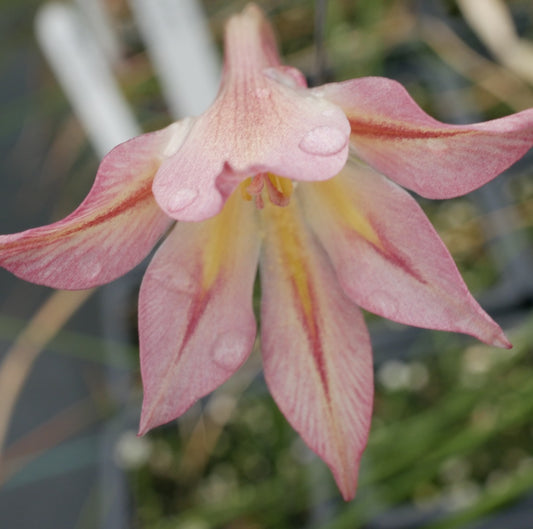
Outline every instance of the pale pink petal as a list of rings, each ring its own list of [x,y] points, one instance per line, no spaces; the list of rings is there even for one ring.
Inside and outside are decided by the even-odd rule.
[[[199,223],[180,223],[175,226],[154,257],[147,270],[141,287],[139,303],[139,327],[141,364],[144,392],[140,434],[154,427],[174,419],[188,409],[192,404],[227,380],[245,360],[251,351],[255,337],[256,327],[252,306],[252,292],[257,265],[259,241],[253,204],[236,196],[229,200],[221,214],[215,218]]]
[[[360,457],[366,444],[371,419],[373,396],[373,375],[370,341],[361,312],[342,292],[327,257],[303,226],[295,202],[286,208],[265,205],[265,245],[261,255],[262,312],[261,325],[261,344],[266,382],[281,411],[310,447],[328,464],[345,499],[351,499],[355,495]]]
[[[295,180],[321,180],[333,177],[343,166],[347,158],[350,129],[348,121],[340,108],[321,97],[317,97],[301,86],[304,81],[294,70],[281,67],[271,29],[257,7],[251,6],[240,15],[231,19],[228,25],[226,36],[225,68],[220,91],[212,107],[195,121],[190,133],[182,147],[163,163],[155,179],[153,189],[156,199],[163,210],[177,220],[198,221],[217,214],[227,198],[241,181],[258,173],[269,172]]]
[[[533,108],[500,119],[469,125],[451,125],[442,123],[427,115],[413,100],[401,85],[389,79],[369,77],[325,85],[313,90],[314,94],[320,95],[342,107],[349,119],[352,131],[351,145],[356,155],[393,180],[425,197],[438,199],[449,198],[465,194],[485,184],[503,171],[524,155],[533,145]]]
[[[351,299],[367,310],[402,323],[422,327],[470,334],[489,344],[508,347],[509,343],[500,328],[481,308],[468,291],[451,256],[420,207],[408,193],[386,178],[368,168],[349,162],[345,170],[331,181],[298,187],[299,197],[303,200],[309,223],[328,253],[344,290]]]
[[[113,149],[103,160],[99,168],[94,185],[83,203],[71,214],[61,221],[15,234],[0,236],[0,265],[23,279],[56,288],[69,289],[83,289],[108,282],[126,273],[143,259],[168,227],[172,220],[160,210],[152,195],[151,188],[154,175],[161,162],[166,145],[180,135],[181,124],[176,124],[160,131],[143,135],[126,142]]]

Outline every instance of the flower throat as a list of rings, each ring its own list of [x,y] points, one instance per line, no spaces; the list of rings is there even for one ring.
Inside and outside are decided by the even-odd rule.
[[[293,191],[293,185],[290,179],[282,177],[269,173],[260,173],[252,177],[247,178],[240,186],[241,196],[248,201],[255,200],[256,207],[261,210],[264,206],[263,190],[266,190],[268,198],[273,205],[284,207],[288,205]]]

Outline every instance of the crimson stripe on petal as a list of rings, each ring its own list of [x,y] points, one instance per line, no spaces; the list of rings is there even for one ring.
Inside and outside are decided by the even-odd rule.
[[[144,394],[140,433],[178,417],[200,398],[212,391],[230,377],[246,359],[252,348],[255,337],[256,326],[252,308],[252,293],[257,264],[259,241],[253,204],[244,201],[238,196],[232,196],[219,216],[200,223],[178,223],[156,253],[146,272],[141,288],[139,303],[139,327],[141,366]]]
[[[328,464],[345,499],[353,498],[356,489],[359,461],[366,442],[369,429],[373,395],[371,347],[362,314],[342,293],[326,257],[305,228],[296,204],[293,199],[288,207],[282,208],[266,204],[262,213],[265,238],[264,247],[261,255],[262,313],[261,347],[264,361],[265,377],[271,392],[282,412],[308,445]]]
[[[352,300],[365,309],[398,322],[423,327],[470,334],[489,344],[509,347],[509,343],[500,328],[481,308],[468,291],[451,256],[416,201],[405,191],[381,175],[364,166],[350,162],[342,173],[330,181],[299,187],[298,191],[309,218],[309,223],[327,252],[345,292]]]
[[[142,260],[169,226],[171,221],[158,207],[151,193],[152,180],[162,160],[165,147],[176,132],[178,124],[161,131],[140,136],[116,147],[105,157],[100,166],[92,189],[80,206],[71,214],[61,221],[15,234],[0,236],[0,264],[21,278],[56,288],[73,289],[83,289],[106,283],[127,272]]]
[[[533,145],[533,108],[509,116],[481,123],[466,125],[453,125],[442,123],[426,114],[399,83],[385,78],[369,77],[338,83],[334,83],[313,89],[313,93],[340,106],[348,117],[351,127],[351,149],[355,154],[374,168],[403,186],[429,198],[449,198],[466,194],[491,180],[524,155]]]

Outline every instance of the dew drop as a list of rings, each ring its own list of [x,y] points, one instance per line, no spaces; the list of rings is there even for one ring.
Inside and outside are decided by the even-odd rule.
[[[180,292],[186,294],[190,294],[195,291],[196,283],[194,279],[191,275],[187,274],[180,274],[170,279],[170,283],[172,287],[175,291]]]
[[[84,276],[85,274],[86,279],[92,280],[98,277],[102,270],[102,266],[99,261],[91,260],[84,263],[83,270]]]
[[[173,193],[172,197],[168,201],[168,206],[169,210],[173,212],[177,212],[187,207],[196,199],[198,195],[198,191],[194,189],[185,188]]]
[[[304,136],[299,145],[300,149],[310,154],[322,156],[330,156],[336,154],[346,146],[349,136],[338,129],[327,126],[322,126],[314,129],[309,132]]]
[[[326,109],[321,112],[321,115],[328,118],[334,117],[337,115],[338,111],[338,109],[337,108],[328,106]]]
[[[162,153],[164,157],[169,157],[176,153],[182,145],[186,138],[193,124],[193,118],[188,117],[170,125],[167,129],[169,132],[169,137],[167,145],[163,148]]]
[[[152,272],[151,277],[162,287],[177,294],[182,294],[186,296],[189,296],[194,293],[197,286],[197,283],[191,275],[183,272],[177,273],[174,269],[172,274],[163,271],[162,273]]]
[[[214,343],[213,359],[217,365],[226,370],[233,371],[237,369],[244,361],[251,350],[251,346],[247,337],[241,331],[232,330],[220,335]]]
[[[271,93],[269,89],[267,88],[257,88],[255,92],[257,98],[260,99],[265,99],[269,98]]]
[[[306,87],[307,83],[302,73],[298,70],[294,68],[281,66],[277,67],[267,68],[263,70],[263,74],[267,77],[283,85],[291,88]]]
[[[372,293],[370,297],[373,303],[374,309],[376,313],[388,318],[393,319],[397,315],[399,311],[399,307],[397,299],[389,293],[383,290],[377,290]]]
[[[429,139],[426,141],[426,145],[428,149],[435,153],[443,153],[449,149],[449,147],[446,142],[443,141],[438,139]]]

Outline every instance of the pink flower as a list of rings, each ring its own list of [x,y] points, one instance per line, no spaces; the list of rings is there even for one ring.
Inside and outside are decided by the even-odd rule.
[[[346,500],[355,495],[359,461],[368,436],[373,397],[371,345],[359,306],[393,320],[422,327],[466,333],[494,346],[511,347],[500,328],[471,297],[451,257],[417,203],[399,184],[426,197],[442,199],[462,195],[485,184],[513,163],[533,145],[533,109],[481,124],[458,126],[440,123],[424,113],[397,82],[381,78],[365,78],[308,89],[301,73],[280,63],[271,29],[258,8],[251,5],[227,25],[225,65],[220,91],[211,108],[200,117],[187,119],[119,145],[102,161],[92,190],[76,211],[60,222],[0,238],[0,264],[21,278],[57,288],[82,289],[112,281],[139,263],[172,225],[171,230],[149,265],[139,294],[139,327],[144,396],[140,433],[173,419],[229,378],[249,356],[257,332],[251,296],[259,261],[262,294],[261,329],[265,377],[272,394],[287,419],[309,445],[329,466]]]

